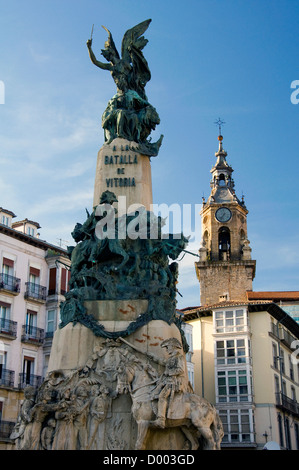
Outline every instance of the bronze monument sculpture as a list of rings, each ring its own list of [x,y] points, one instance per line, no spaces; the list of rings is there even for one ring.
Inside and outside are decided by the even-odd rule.
[[[146,60],[142,51],[148,41],[142,35],[147,29],[152,20],[147,20],[128,30],[123,37],[121,49],[121,58],[116,48],[111,32],[107,28],[103,27],[108,33],[108,39],[105,43],[105,48],[101,52],[104,57],[109,63],[104,63],[97,60],[92,48],[92,39],[87,40],[87,45],[90,57],[92,62],[101,69],[110,71],[117,88],[117,93],[110,100],[107,107],[102,116],[102,127],[104,128],[105,142],[110,143],[117,137],[121,137],[138,143],[138,149],[144,153],[152,156],[157,155],[162,142],[163,136],[154,144],[147,140],[152,130],[160,123],[160,118],[156,110],[148,101],[145,92],[146,83],[150,80],[151,74]]]
[[[99,181],[93,209],[83,224],[77,223],[72,233],[76,245],[68,247],[71,266],[69,289],[61,306],[61,321],[54,337],[47,376],[37,391],[30,386],[25,392],[25,398],[18,421],[11,436],[15,441],[17,449],[40,450],[175,450],[219,449],[223,433],[222,425],[214,406],[194,393],[188,377],[185,353],[188,347],[176,308],[178,269],[177,260],[189,241],[182,233],[174,235],[162,233],[163,219],[141,205],[134,191],[143,168],[148,179],[149,158],[158,154],[163,136],[154,144],[148,137],[160,120],[156,111],[147,100],[145,86],[152,76],[142,51],[148,41],[142,36],[152,20],[147,20],[128,30],[124,35],[120,57],[110,32],[106,29],[108,36],[102,54],[108,63],[97,61],[92,49],[92,39],[86,41],[91,61],[101,69],[110,71],[118,91],[109,102],[102,119],[105,139],[104,150],[99,152],[100,173],[107,171],[110,164],[121,178],[106,178],[107,187],[102,186],[105,177]],[[137,205],[132,211],[121,214],[118,210],[120,197],[127,193]],[[136,172],[125,178],[125,164]],[[111,179],[119,190],[118,196],[110,189]],[[147,181],[141,178],[141,187],[146,187]]]

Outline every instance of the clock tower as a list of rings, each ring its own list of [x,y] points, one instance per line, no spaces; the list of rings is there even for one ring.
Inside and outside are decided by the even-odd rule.
[[[219,149],[215,154],[216,162],[211,171],[212,177],[210,185],[211,193],[207,201],[203,200],[203,206],[201,211],[202,231],[202,242],[199,250],[200,260],[195,263],[197,276],[200,283],[200,298],[202,306],[209,305],[223,301],[247,300],[246,291],[252,290],[252,282],[254,278],[256,262],[251,259],[251,250],[247,236],[247,217],[248,211],[245,205],[243,196],[240,201],[235,193],[232,175],[233,170],[226,160],[227,155],[222,145],[223,137],[218,135]]]

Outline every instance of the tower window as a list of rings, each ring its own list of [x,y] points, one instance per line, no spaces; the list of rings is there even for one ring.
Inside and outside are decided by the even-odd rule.
[[[208,250],[209,246],[209,235],[207,229],[204,233],[203,238],[203,243],[204,245]]]
[[[224,174],[220,174],[219,177],[219,186],[225,186],[226,184],[225,178]]]
[[[240,240],[245,240],[246,238],[246,237],[245,233],[243,229],[241,229],[240,232]]]
[[[229,259],[230,257],[230,230],[226,227],[222,227],[219,231],[219,238],[218,236],[219,244],[219,260],[223,260],[225,261]]]

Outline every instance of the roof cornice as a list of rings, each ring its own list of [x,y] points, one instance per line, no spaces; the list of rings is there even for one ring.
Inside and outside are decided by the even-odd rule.
[[[0,233],[16,239],[27,244],[40,248],[46,251],[49,249],[51,249],[60,254],[64,256],[68,256],[66,250],[62,249],[62,248],[51,244],[45,241],[31,236],[2,224],[0,224]]]
[[[286,327],[290,331],[299,339],[299,324],[284,310],[274,302],[270,301],[249,301],[245,302],[239,301],[229,301],[202,307],[189,307],[185,309],[180,310],[184,316],[184,321],[188,322],[193,320],[198,319],[204,316],[211,316],[214,310],[224,309],[245,306],[248,308],[249,312],[258,312],[267,311],[271,315],[281,324]]]

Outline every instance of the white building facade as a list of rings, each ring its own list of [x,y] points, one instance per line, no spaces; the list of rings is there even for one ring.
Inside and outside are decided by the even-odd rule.
[[[49,358],[53,334],[59,323],[59,304],[64,299],[64,295],[68,288],[68,281],[70,261],[65,250],[41,240],[37,231],[40,227],[38,223],[26,219],[18,223],[13,223],[14,214],[10,211],[0,208],[0,450],[8,440],[10,431],[17,419],[23,394],[24,387],[28,385],[38,387],[42,381],[45,375]]]

